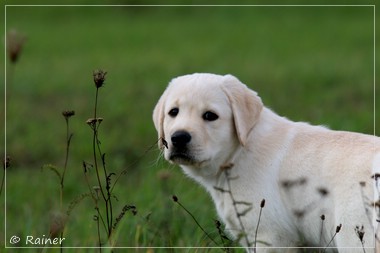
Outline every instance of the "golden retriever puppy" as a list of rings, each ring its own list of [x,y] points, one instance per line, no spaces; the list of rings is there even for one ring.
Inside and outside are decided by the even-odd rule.
[[[218,214],[225,223],[227,231],[249,251],[266,252],[283,252],[296,251],[298,246],[318,247],[328,252],[375,252],[376,237],[375,232],[379,217],[379,191],[377,182],[380,177],[380,139],[374,136],[342,131],[333,131],[321,126],[313,126],[307,123],[292,121],[280,116],[264,106],[259,96],[232,75],[192,74],[173,79],[159,100],[153,112],[153,120],[159,136],[165,159],[172,163],[180,165],[185,173],[205,187],[214,201]]]

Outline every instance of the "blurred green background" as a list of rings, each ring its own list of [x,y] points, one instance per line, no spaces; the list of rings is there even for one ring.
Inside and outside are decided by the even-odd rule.
[[[85,121],[93,116],[95,89],[92,79],[92,71],[100,68],[107,71],[105,86],[100,91],[98,116],[105,118],[100,129],[101,149],[106,153],[108,168],[117,174],[126,169],[127,173],[120,179],[115,189],[118,200],[115,204],[115,214],[126,204],[135,204],[139,213],[136,217],[128,213],[119,226],[116,238],[117,246],[213,246],[188,215],[170,199],[174,193],[212,236],[219,237],[213,220],[217,218],[211,199],[198,185],[185,177],[178,167],[170,165],[162,159],[156,146],[157,136],[151,118],[153,108],[171,78],[188,73],[201,72],[232,74],[259,93],[265,104],[279,114],[293,120],[326,125],[333,129],[374,133],[374,109],[380,110],[379,102],[374,105],[374,79],[374,7],[276,7],[209,7],[181,6],[177,7],[97,6],[7,6],[6,11],[6,31],[15,30],[25,36],[26,40],[18,61],[13,64],[7,60],[7,82],[6,153],[11,157],[12,165],[7,171],[6,192],[6,242],[14,234],[24,239],[27,235],[40,236],[48,234],[52,216],[60,211],[59,182],[52,171],[40,169],[46,164],[64,165],[66,128],[62,110],[75,110],[75,115],[70,120],[70,131],[74,133],[64,188],[63,211],[81,194],[88,190],[83,174],[82,161],[92,162],[92,133]],[[93,220],[94,208],[92,201],[85,199],[77,205],[68,219],[64,234],[66,246],[97,246],[96,224]],[[84,253],[98,250],[83,249]],[[5,236],[1,229],[0,238]]]

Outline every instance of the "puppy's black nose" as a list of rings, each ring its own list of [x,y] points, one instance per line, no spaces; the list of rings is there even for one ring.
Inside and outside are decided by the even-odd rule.
[[[188,132],[184,131],[177,131],[171,136],[171,140],[174,147],[179,148],[184,148],[191,140],[191,136]]]

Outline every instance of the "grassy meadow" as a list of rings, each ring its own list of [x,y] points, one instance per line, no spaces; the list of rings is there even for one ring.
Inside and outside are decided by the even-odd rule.
[[[373,7],[119,7],[101,7],[7,6],[6,11],[6,31],[15,30],[27,38],[17,62],[6,62],[6,153],[11,159],[11,166],[7,169],[6,188],[1,195],[7,199],[1,202],[1,207],[6,209],[6,221],[1,216],[1,224],[6,223],[6,230],[0,230],[3,245],[32,247],[24,241],[27,236],[41,237],[50,235],[52,225],[63,220],[62,215],[70,209],[63,232],[64,247],[97,247],[99,242],[94,201],[88,195],[89,189],[97,186],[95,169],[87,170],[87,184],[82,161],[93,165],[93,133],[86,121],[94,116],[94,108],[96,88],[93,81],[93,70],[100,69],[107,71],[105,83],[99,90],[97,117],[103,118],[99,131],[100,144],[109,172],[116,173],[111,178],[112,183],[122,173],[114,188],[112,199],[113,220],[119,215],[125,205],[136,205],[137,214],[127,211],[118,224],[111,241],[118,247],[156,247],[223,246],[214,220],[218,218],[210,198],[204,190],[182,174],[179,168],[164,161],[156,144],[157,136],[151,117],[153,108],[171,78],[188,73],[201,72],[232,74],[259,93],[264,103],[279,114],[294,120],[326,125],[333,129],[361,132],[371,134],[375,133],[374,122]],[[66,153],[66,122],[61,113],[66,110],[74,110],[76,114],[69,119],[69,131],[72,135],[61,200],[58,172],[62,174]],[[219,244],[215,245],[197,225],[189,214],[171,199],[175,194],[202,226]],[[178,252],[180,249],[145,248],[127,250],[131,252]],[[60,252],[60,249],[18,249],[8,248],[4,252]],[[181,252],[222,252],[221,248],[211,249],[182,249]],[[62,252],[100,252],[97,248],[66,249]],[[12,245],[9,241],[14,234],[22,239],[19,243]],[[106,234],[101,226],[101,241],[106,243]],[[114,252],[126,252],[124,248]],[[239,248],[233,252],[245,252]],[[379,102],[375,110],[380,110]],[[4,118],[3,107],[0,114]]]

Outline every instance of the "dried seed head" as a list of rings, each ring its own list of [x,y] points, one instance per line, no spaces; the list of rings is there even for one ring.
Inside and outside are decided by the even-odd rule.
[[[89,118],[86,122],[91,128],[92,129],[94,130],[96,127],[97,119],[95,118]]]
[[[26,40],[26,36],[22,34],[16,30],[12,30],[8,32],[6,37],[7,49],[8,55],[11,62],[12,63],[18,62],[17,61],[22,50],[24,44]]]
[[[361,227],[357,226],[356,225],[355,231],[357,235],[361,242],[363,242],[364,234],[365,234],[364,230],[364,226],[362,225]]]
[[[94,70],[93,75],[94,82],[96,87],[99,88],[103,86],[107,72],[106,72],[102,70]]]
[[[92,125],[95,123],[96,123],[97,119],[93,118],[89,118],[86,122],[87,124]]]
[[[264,208],[265,204],[265,200],[264,198],[261,202],[260,207],[263,208]]]
[[[343,224],[339,224],[336,228],[336,233],[339,233],[341,229],[342,225]]]
[[[178,202],[178,197],[175,195],[173,195],[172,198],[174,202]]]
[[[325,215],[323,213],[320,217],[323,222],[325,219]]]
[[[103,121],[103,118],[89,118],[86,122],[87,124],[91,126],[95,126],[96,123],[100,123],[99,124]]]
[[[75,111],[71,110],[66,110],[62,112],[62,114],[66,119],[71,117],[71,116],[75,115]]]

